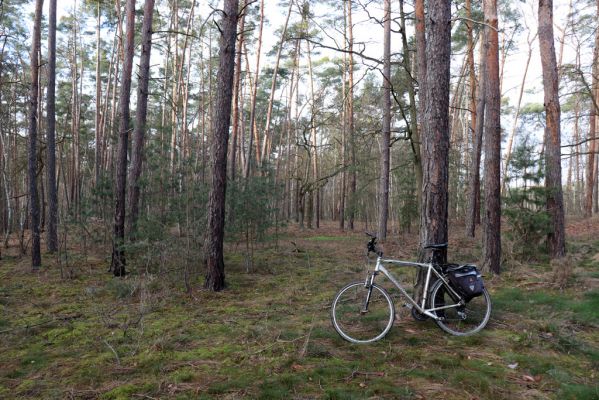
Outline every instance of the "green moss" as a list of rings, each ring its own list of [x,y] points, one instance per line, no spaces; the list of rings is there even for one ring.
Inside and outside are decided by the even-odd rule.
[[[127,400],[135,397],[136,394],[144,394],[151,393],[156,390],[156,386],[153,384],[124,384],[113,389],[106,393],[102,394],[101,399],[108,400]]]
[[[169,375],[169,379],[176,383],[186,382],[190,382],[194,379],[195,375],[194,371],[190,368],[186,367],[188,368],[183,368],[175,371],[170,374]]]
[[[599,399],[599,385],[591,386],[572,384],[564,384],[561,388],[557,395],[560,400],[595,400]]]

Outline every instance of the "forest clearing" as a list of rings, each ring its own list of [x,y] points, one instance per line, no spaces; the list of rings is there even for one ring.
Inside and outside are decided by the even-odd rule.
[[[2,316],[0,320],[0,398],[131,399],[142,398],[241,399],[596,399],[599,395],[599,272],[599,219],[578,221],[569,225],[569,271],[556,282],[555,275],[563,266],[552,266],[547,260],[529,263],[507,262],[502,275],[484,278],[493,300],[492,322],[480,333],[462,338],[445,334],[431,322],[415,322],[397,298],[398,320],[385,338],[371,345],[353,345],[341,339],[330,325],[329,310],[333,295],[345,282],[364,279],[364,234],[343,232],[328,225],[318,232],[289,229],[255,249],[253,270],[246,272],[241,251],[232,245],[226,250],[229,288],[217,294],[197,288],[188,294],[184,291],[183,268],[168,261],[161,266],[155,261],[122,279],[107,273],[105,253],[96,249],[85,256],[80,249],[70,249],[70,279],[60,278],[61,270],[51,257],[43,271],[31,275],[25,258],[6,255],[0,270]],[[475,260],[481,251],[461,234],[450,234],[449,252],[452,260]],[[386,253],[409,258],[413,257],[418,244],[415,235],[406,234],[388,239]],[[195,270],[191,279],[199,280],[202,272]]]

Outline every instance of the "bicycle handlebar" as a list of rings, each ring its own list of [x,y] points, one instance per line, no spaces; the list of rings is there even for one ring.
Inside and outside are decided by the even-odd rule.
[[[375,253],[376,254],[380,257],[384,256],[383,255],[383,252],[376,246],[377,237],[373,234],[366,231],[364,233],[371,238],[368,242],[367,245],[367,255],[371,252]]]

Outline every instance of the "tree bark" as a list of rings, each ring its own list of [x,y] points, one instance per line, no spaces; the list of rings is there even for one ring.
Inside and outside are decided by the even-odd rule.
[[[420,239],[420,246],[421,258],[424,253],[424,246],[431,244],[447,243],[448,193],[448,161],[449,139],[449,91],[451,36],[451,2],[444,0],[428,0],[426,55],[425,105],[425,112],[423,120],[422,150],[423,154],[423,179]],[[446,262],[446,251],[437,252],[438,262]]]
[[[31,83],[28,115],[29,131],[28,175],[29,179],[29,199],[30,223],[32,250],[32,268],[34,271],[39,269],[41,265],[40,236],[40,228],[39,224],[40,216],[37,183],[37,121],[39,78],[39,53],[41,37],[41,24],[43,0],[36,0],[32,43],[30,64],[31,72]]]
[[[476,107],[476,123],[473,135],[473,140],[471,154],[471,170],[469,178],[468,201],[468,205],[466,213],[466,234],[470,237],[475,237],[475,229],[476,225],[480,220],[480,167],[482,148],[482,142],[485,116],[487,76],[487,63],[485,55],[487,51],[488,43],[487,36],[485,30],[481,48],[481,58],[478,85],[478,93]]]
[[[597,110],[596,106],[599,102],[599,28],[595,33],[595,41],[593,57],[592,79],[591,90],[591,96],[593,100],[590,107],[589,126],[589,153],[587,163],[587,171],[585,201],[585,208],[584,210],[586,218],[592,216],[594,203],[593,199],[597,180],[596,173],[595,159],[596,157],[595,153],[597,149],[596,141],[597,119]],[[599,19],[599,0],[597,2],[597,16]]]
[[[381,155],[380,168],[379,188],[378,192],[379,202],[379,219],[378,236],[381,241],[386,240],[389,203],[389,177],[390,155],[391,94],[390,50],[391,28],[391,11],[390,0],[385,0],[384,5],[384,17],[383,21],[384,25],[383,64],[383,75],[382,106],[383,110],[382,135],[380,146]]]
[[[58,202],[56,176],[56,152],[55,129],[56,116],[55,113],[55,100],[56,84],[55,80],[56,72],[56,27],[57,19],[56,14],[57,0],[50,0],[49,9],[48,48],[47,115],[47,185],[49,208],[47,242],[47,247],[49,252],[56,252],[58,249],[58,235],[57,231],[58,221]]]
[[[422,171],[421,148],[420,130],[418,124],[418,110],[415,98],[415,88],[414,84],[408,84],[408,95],[410,103],[410,118],[411,122],[409,129],[410,142],[412,149],[416,187],[417,204],[421,204],[422,182]],[[407,38],[404,7],[404,0],[400,0],[400,6],[401,30],[403,53],[403,66],[405,70],[414,83],[410,52]]]
[[[353,49],[354,40],[353,35],[352,8],[352,0],[347,0],[348,30],[348,49],[349,53],[348,88],[348,107],[347,111],[348,125],[348,131],[350,150],[350,162],[352,166],[350,174],[349,191],[349,209],[348,222],[350,230],[354,230],[354,224],[356,204],[357,179],[356,164],[355,122],[354,115],[354,72]]]
[[[239,127],[240,105],[241,84],[242,50],[245,36],[244,31],[246,11],[243,11],[242,15],[239,16],[238,27],[239,34],[237,39],[236,48],[236,56],[232,105],[233,109],[232,116],[231,151],[229,156],[230,158],[230,173],[231,181],[235,181],[237,165],[236,167],[237,159],[237,147]],[[245,0],[242,0],[241,6],[245,8]]]
[[[220,26],[222,34],[220,46],[221,50],[217,78],[217,91],[212,148],[212,184],[209,196],[208,209],[208,226],[205,250],[207,269],[205,281],[205,288],[214,291],[221,291],[225,286],[225,269],[223,257],[223,248],[225,217],[225,207],[227,152],[232,100],[236,34],[239,0],[225,0],[223,16]]]
[[[485,213],[483,235],[483,268],[487,268],[496,273],[500,273],[501,249],[501,235],[500,231],[501,223],[500,219],[501,215],[500,192],[501,146],[500,108],[501,104],[499,73],[499,52],[497,6],[497,0],[485,0],[484,9],[488,45],[486,49],[486,106],[484,122],[485,150],[484,186],[485,198]]]
[[[145,0],[141,42],[141,46],[140,67],[137,94],[137,101],[131,155],[131,167],[129,173],[129,206],[130,210],[128,228],[129,235],[135,234],[139,210],[139,203],[140,193],[139,178],[142,172],[143,152],[145,136],[149,85],[150,66],[152,39],[152,25],[155,0]]]
[[[248,179],[251,172],[251,154],[254,141],[255,147],[256,166],[261,166],[260,142],[256,128],[256,109],[257,95],[260,73],[260,64],[264,18],[264,0],[261,0],[260,7],[260,19],[256,59],[256,67],[253,85],[250,109],[250,143],[248,146],[248,152],[246,168],[244,176]]]
[[[551,231],[548,235],[549,254],[553,258],[559,258],[565,255],[565,237],[563,199],[561,181],[561,142],[560,121],[561,115],[558,90],[558,75],[554,43],[553,24],[553,0],[539,0],[539,8],[538,15],[539,23],[538,30],[543,77],[545,116],[546,121],[545,130],[545,167],[546,171],[545,184],[547,191],[547,209],[551,218]]]
[[[118,108],[119,116],[119,131],[117,153],[116,178],[115,183],[115,207],[113,241],[111,268],[115,276],[123,276],[127,273],[125,268],[126,264],[125,252],[123,248],[125,236],[126,185],[128,144],[130,125],[130,101],[131,81],[134,52],[135,12],[135,0],[127,0],[125,13],[126,23],[126,33],[124,47],[124,61],[123,65],[121,89]]]

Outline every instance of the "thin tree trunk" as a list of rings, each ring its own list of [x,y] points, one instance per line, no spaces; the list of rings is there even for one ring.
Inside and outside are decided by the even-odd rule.
[[[499,74],[499,52],[497,6],[497,0],[485,0],[484,10],[487,35],[486,40],[488,44],[485,55],[486,61],[486,103],[484,131],[485,141],[485,166],[484,170],[485,213],[483,235],[483,268],[488,267],[492,272],[500,273],[501,251],[501,234],[500,229],[501,225],[500,184],[501,150],[501,137],[500,114],[501,100]]]
[[[95,145],[94,168],[94,184],[97,188],[100,178],[100,172],[101,146],[99,145],[101,141],[100,131],[101,121],[101,77],[100,73],[101,53],[101,33],[100,29],[101,25],[101,15],[100,8],[101,2],[98,0],[97,7],[96,41],[96,99],[95,122]]]
[[[528,52],[524,70],[524,74],[523,76],[516,108],[511,132],[508,138],[505,153],[505,159],[503,167],[503,176],[502,193],[505,194],[507,189],[507,185],[509,178],[508,173],[508,169],[511,157],[513,142],[516,135],[522,99],[525,87],[527,75],[532,55],[532,45],[537,35],[535,34],[532,39],[528,37]]]
[[[223,242],[224,236],[227,153],[233,86],[236,34],[239,0],[225,0],[223,17],[220,25],[222,34],[221,41],[221,48],[217,81],[218,85],[214,121],[214,127],[212,147],[212,184],[209,196],[208,209],[208,226],[205,250],[207,269],[205,287],[213,291],[221,291],[225,286],[225,278],[223,254]]]
[[[56,119],[55,112],[55,91],[56,85],[55,81],[56,69],[56,12],[57,0],[50,0],[49,11],[48,44],[48,61],[47,116],[47,180],[49,207],[49,211],[47,241],[47,247],[49,252],[56,252],[58,249],[58,238],[57,234],[58,216],[58,204],[56,174],[56,156],[55,123]]]
[[[41,37],[41,24],[43,0],[36,0],[30,64],[31,72],[31,84],[28,115],[29,131],[28,178],[29,176],[29,200],[31,239],[32,247],[32,269],[35,271],[39,269],[41,265],[40,236],[40,230],[39,221],[40,217],[38,191],[37,188],[37,115],[38,106],[39,58],[38,59]]]
[[[124,48],[124,58],[120,98],[119,101],[119,129],[115,189],[115,207],[113,241],[111,268],[115,276],[124,276],[126,273],[126,265],[125,252],[123,248],[125,236],[126,185],[128,143],[130,126],[130,101],[131,81],[134,52],[135,14],[135,0],[127,0],[125,13],[126,23],[126,34]]]
[[[387,223],[389,207],[389,178],[390,156],[391,95],[391,72],[390,67],[391,63],[390,59],[391,35],[391,9],[390,0],[385,0],[384,5],[384,17],[383,21],[384,25],[383,64],[383,74],[382,107],[383,111],[382,132],[382,136],[380,146],[381,153],[379,187],[378,191],[379,203],[379,219],[378,236],[380,240],[385,241],[387,233]]]
[[[416,188],[417,204],[421,204],[422,180],[421,142],[420,136],[420,132],[418,124],[418,110],[415,98],[416,96],[414,84],[408,84],[408,95],[410,103],[410,116],[411,124],[409,125],[410,141],[413,157]],[[401,30],[403,53],[403,66],[410,77],[413,77],[412,65],[410,51],[407,38],[404,7],[404,0],[400,0],[400,6]]]
[[[244,10],[238,21],[238,34],[236,46],[236,56],[234,80],[233,96],[232,105],[233,109],[232,114],[232,124],[230,162],[230,173],[231,181],[235,181],[237,165],[237,147],[239,127],[241,83],[242,57],[242,51],[245,35],[244,31],[245,27],[245,23],[246,11]],[[246,0],[242,0],[241,7],[244,8]]]
[[[349,56],[348,108],[347,112],[348,124],[348,132],[350,148],[350,162],[352,166],[350,174],[349,193],[349,205],[350,209],[348,218],[349,228],[354,231],[354,224],[356,204],[357,179],[356,162],[355,124],[354,113],[354,72],[353,49],[354,40],[353,35],[352,8],[352,0],[347,0],[348,30],[348,46]]]
[[[314,80],[310,43],[307,41],[307,50],[310,86],[311,123],[310,121],[311,145],[313,152],[311,156],[312,164],[313,184],[311,187],[309,198],[309,212],[308,227],[311,228],[312,217],[315,216],[315,227],[320,228],[320,189],[318,179],[319,181],[319,163],[316,121],[317,110],[316,105],[316,98],[314,88]]]
[[[256,110],[257,94],[259,82],[261,48],[262,44],[263,27],[264,23],[264,0],[261,0],[260,7],[260,20],[258,36],[258,40],[256,58],[256,67],[251,98],[250,121],[250,144],[248,147],[248,153],[245,174],[245,178],[248,179],[251,172],[251,161],[252,141],[255,143],[256,149],[255,148],[257,166],[260,166],[261,162],[260,146],[260,142],[256,128]]]
[[[466,236],[475,237],[475,225],[479,223],[480,213],[480,166],[485,115],[487,76],[487,63],[485,55],[488,44],[488,40],[485,33],[482,41],[481,50],[481,59],[478,83],[478,95],[476,107],[476,125],[473,134],[473,139],[471,156],[472,164],[469,178],[468,205],[466,215]]]
[[[129,235],[135,234],[139,209],[140,188],[139,184],[139,180],[142,170],[143,152],[146,127],[146,122],[149,85],[150,66],[152,39],[152,24],[154,8],[154,0],[145,0],[141,42],[141,46],[140,67],[137,94],[137,100],[131,156],[131,167],[129,173],[129,206],[130,210],[128,228]]]
[[[595,100],[591,101],[589,121],[589,152],[587,166],[586,188],[585,199],[585,208],[584,210],[586,218],[592,216],[594,201],[593,201],[597,177],[597,172],[595,164],[595,153],[597,149],[596,141],[597,119],[597,110],[596,105],[599,99],[599,28],[595,33],[595,44],[593,56],[593,60],[591,92],[591,97]],[[599,0],[597,2],[597,16],[599,19]]]
[[[565,237],[563,199],[561,181],[561,154],[560,109],[558,87],[558,75],[554,43],[553,26],[553,0],[539,0],[539,23],[538,27],[544,90],[544,100],[546,121],[545,130],[545,155],[546,165],[545,184],[547,191],[547,209],[551,218],[551,231],[548,235],[549,253],[552,258],[559,258],[565,255]]]
[[[286,40],[287,30],[292,8],[294,1],[290,0],[287,14],[281,37],[279,44],[274,68],[270,94],[267,109],[266,119],[261,153],[262,155],[262,163],[267,162],[267,145],[270,139],[271,141],[270,127],[271,123],[274,98],[279,67],[283,46]]]

